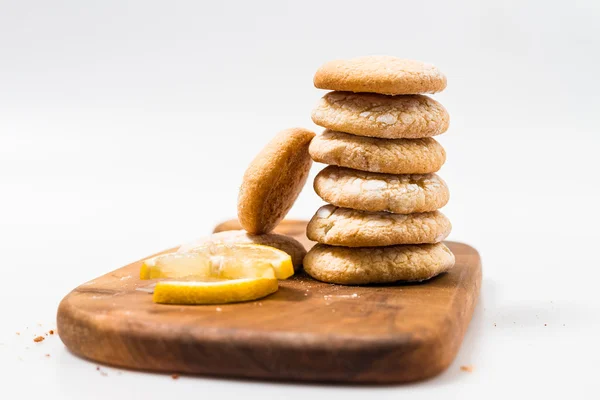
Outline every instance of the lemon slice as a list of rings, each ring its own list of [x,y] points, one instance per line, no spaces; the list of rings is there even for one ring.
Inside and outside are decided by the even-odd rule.
[[[140,273],[140,279],[150,279],[167,278],[171,279],[188,278],[205,281],[211,279],[270,278],[285,279],[293,275],[294,271],[291,258],[287,253],[272,247],[254,244],[220,244],[212,245],[208,245],[192,249],[186,252],[170,253],[154,257],[143,262]]]
[[[154,303],[169,304],[184,304],[188,305],[203,304],[218,304],[240,302],[254,300],[264,297],[277,291],[278,289],[278,283],[277,279],[254,278],[244,278],[242,279],[236,279],[216,281],[166,281],[158,282],[154,290],[153,299]]]
[[[192,276],[210,276],[211,261],[209,256],[199,253],[171,253],[158,256],[145,260],[142,265],[140,272],[140,279],[177,278]]]

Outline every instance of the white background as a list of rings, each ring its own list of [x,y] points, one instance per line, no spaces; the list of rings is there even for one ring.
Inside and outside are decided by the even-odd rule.
[[[597,1],[296,1],[205,2],[199,1],[0,1],[0,369],[0,398],[180,398],[277,398],[322,398],[342,395],[346,398],[468,398],[545,397],[598,398],[600,307],[597,291],[600,262],[598,243],[600,84],[600,7]],[[55,312],[60,299],[78,284],[155,252],[209,233],[216,222],[235,216],[237,192],[246,164],[277,131],[297,125],[316,129],[308,115],[322,93],[311,85],[313,72],[326,60],[372,54],[387,54],[433,62],[448,76],[448,89],[435,97],[451,112],[451,129],[439,139],[449,154],[441,173],[451,188],[452,200],[444,210],[455,226],[450,239],[464,241],[481,250],[484,269],[482,297],[459,355],[447,372],[429,382],[397,387],[371,388],[282,384],[187,377],[174,381],[168,376],[101,368],[70,355],[56,336],[35,344],[32,337],[55,327]],[[290,215],[308,219],[321,203],[308,184]],[[461,372],[460,365],[473,365],[473,373]]]

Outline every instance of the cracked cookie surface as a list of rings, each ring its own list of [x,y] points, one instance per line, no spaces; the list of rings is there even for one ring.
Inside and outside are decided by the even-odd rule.
[[[385,211],[400,214],[407,214],[434,211],[446,205],[449,199],[449,191],[445,182],[437,174],[413,175],[395,175],[374,173],[333,166],[328,166],[317,175],[314,181],[314,188],[317,194],[326,202],[336,206],[366,211]]]
[[[303,259],[306,254],[306,250],[304,246],[294,238],[289,236],[271,233],[258,235],[252,235],[243,230],[231,230],[216,233],[199,239],[193,242],[181,246],[177,251],[184,252],[191,250],[196,247],[200,247],[210,244],[240,244],[251,243],[273,247],[283,251],[290,255],[295,271],[301,268]]]
[[[238,199],[238,219],[242,227],[251,234],[270,233],[285,216],[292,206],[306,182],[312,162],[308,150],[309,144],[315,134],[308,130],[300,128],[291,128],[283,131],[276,135],[271,141],[255,158],[245,172]]]
[[[317,244],[308,252],[304,260],[304,269],[311,277],[324,282],[348,285],[354,285],[380,283],[389,283],[399,281],[423,281],[434,277],[451,269],[455,263],[455,258],[451,251],[442,243],[435,244],[407,245],[384,247],[375,247],[357,248],[339,247]]]
[[[334,60],[326,63],[317,70],[313,80],[315,87],[323,89],[356,92],[368,92],[394,95],[428,93],[440,92],[446,87],[447,81],[443,73],[435,66],[420,61],[403,59],[391,56],[367,56],[344,60]]]
[[[409,244],[438,243],[445,239],[451,231],[451,223],[441,212],[437,211],[424,213],[404,214],[395,214],[384,212],[370,212],[338,207],[331,205],[325,205],[318,210],[307,226],[307,237],[311,240],[324,244],[335,246],[356,247],[373,247]]]
[[[446,160],[446,154],[444,149],[434,138],[410,139],[384,139],[365,137],[329,130],[325,130],[322,134],[315,137],[310,144],[309,151],[314,161],[326,164],[350,168],[363,171],[394,174],[422,174],[435,172],[439,170]]]
[[[314,123],[329,129],[364,136],[390,139],[407,138],[419,138],[435,136],[444,133],[449,127],[449,116],[447,111],[440,103],[429,97],[423,95],[389,96],[367,93],[331,92],[324,95],[312,113],[312,119]]]

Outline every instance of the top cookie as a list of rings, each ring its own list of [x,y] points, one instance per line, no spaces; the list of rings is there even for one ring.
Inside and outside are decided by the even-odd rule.
[[[446,86],[446,78],[436,66],[419,61],[402,59],[390,56],[367,56],[345,60],[336,60],[325,63],[317,71],[314,77],[314,84],[317,88],[340,91],[367,92],[394,95],[432,93],[441,92]]]
[[[312,162],[308,150],[309,144],[315,134],[308,130],[300,128],[292,128],[281,132],[259,153],[246,170],[240,190],[238,200],[238,218],[241,225],[246,231],[252,234],[259,234],[271,232],[284,217],[291,208],[303,187],[306,181]]]

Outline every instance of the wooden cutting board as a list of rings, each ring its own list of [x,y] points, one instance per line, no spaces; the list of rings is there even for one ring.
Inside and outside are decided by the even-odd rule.
[[[481,282],[481,262],[476,250],[465,244],[447,241],[457,260],[454,270],[424,283],[352,287],[320,283],[302,273],[280,284],[279,292],[258,301],[226,305],[186,306],[153,304],[151,295],[135,289],[149,284],[139,279],[140,260],[79,286],[65,297],[59,306],[57,320],[59,337],[73,353],[100,363],[141,370],[280,380],[379,383],[397,383],[421,380],[438,374],[448,367],[457,353],[472,315],[479,294]],[[279,231],[292,234],[309,246],[313,244],[304,235],[305,221],[288,221],[281,225]],[[236,228],[235,222],[229,222],[217,229]]]

